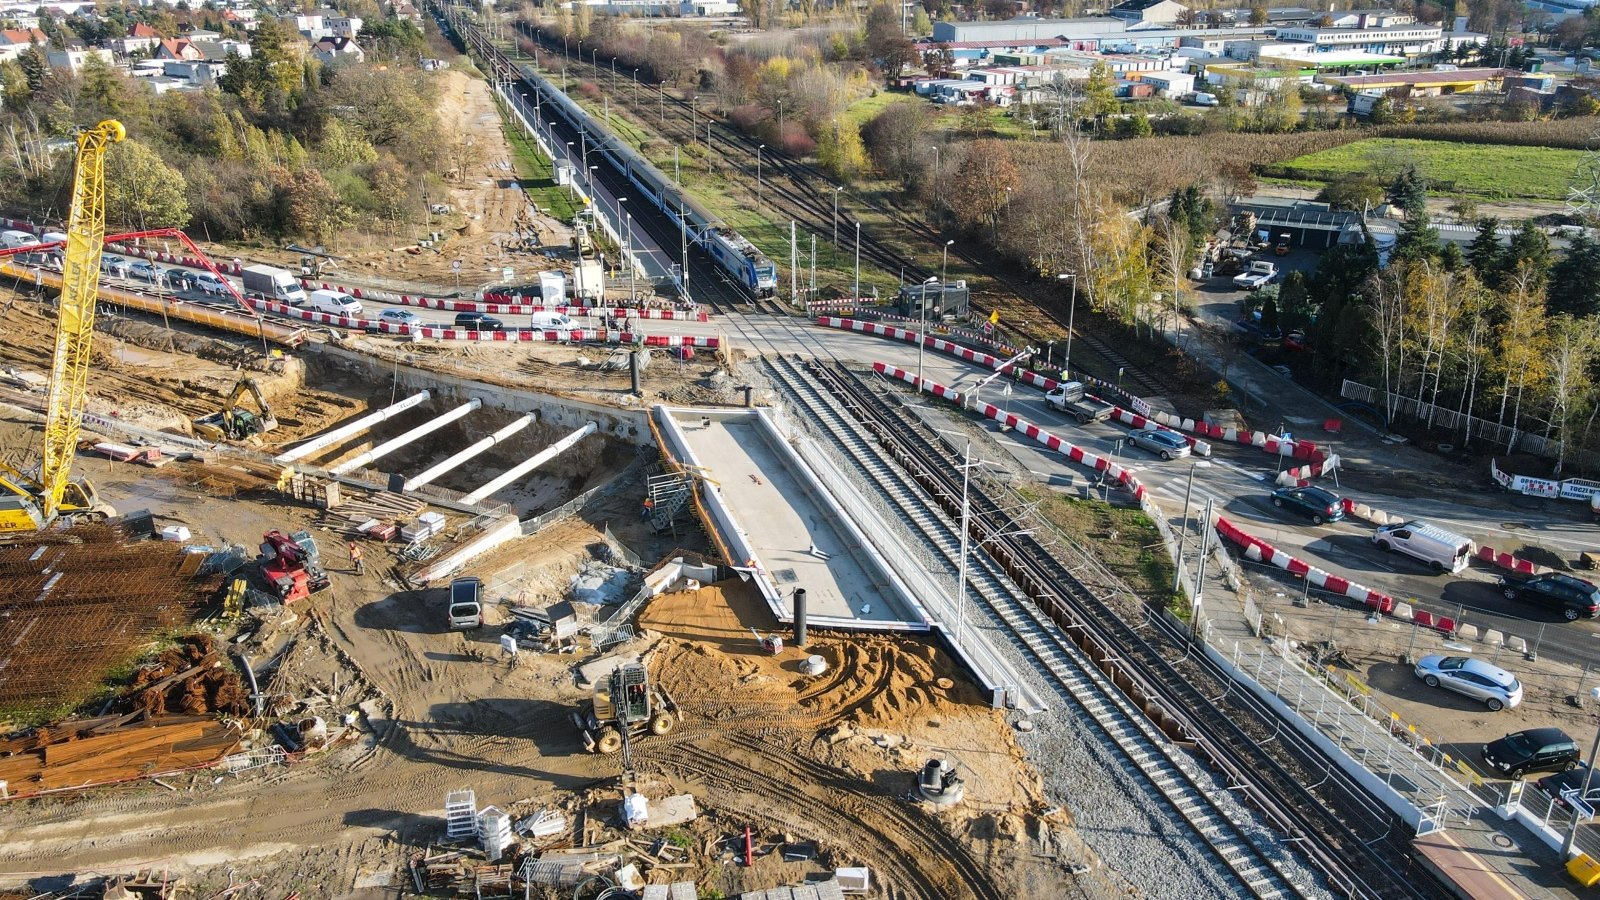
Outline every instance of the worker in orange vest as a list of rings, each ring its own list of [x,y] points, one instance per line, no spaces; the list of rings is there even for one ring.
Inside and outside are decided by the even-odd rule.
[[[642,510],[641,519],[649,519],[654,509],[654,502],[652,498],[644,498]]]
[[[364,554],[362,548],[352,541],[348,543],[348,548],[349,558],[355,573],[359,575],[364,574],[364,562],[363,558]]]

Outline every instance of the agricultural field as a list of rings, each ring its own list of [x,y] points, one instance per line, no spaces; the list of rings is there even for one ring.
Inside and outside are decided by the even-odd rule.
[[[1264,175],[1301,182],[1322,183],[1350,174],[1373,173],[1385,178],[1411,162],[1418,166],[1434,193],[1464,195],[1490,199],[1560,200],[1566,198],[1568,185],[1584,154],[1578,150],[1541,147],[1461,143],[1411,139],[1373,138],[1315,152],[1266,169]]]

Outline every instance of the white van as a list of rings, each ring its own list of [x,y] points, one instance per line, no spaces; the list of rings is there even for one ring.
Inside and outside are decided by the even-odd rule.
[[[1371,539],[1384,551],[1399,551],[1430,565],[1437,572],[1458,572],[1466,568],[1476,548],[1470,539],[1421,521],[1413,521],[1380,527]]]
[[[578,328],[574,320],[564,314],[546,311],[532,313],[530,319],[530,327],[534,329],[543,330],[570,331]]]
[[[308,296],[308,307],[314,311],[349,317],[360,316],[364,309],[358,301],[346,294],[332,290],[320,289],[311,292]]]
[[[40,239],[29,232],[18,230],[2,230],[0,234],[0,248],[8,249],[25,247],[41,243]]]

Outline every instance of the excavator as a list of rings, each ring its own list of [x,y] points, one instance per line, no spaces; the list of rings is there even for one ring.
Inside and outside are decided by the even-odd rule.
[[[278,424],[270,409],[256,380],[248,376],[243,376],[236,382],[225,403],[224,409],[191,421],[195,435],[210,441],[229,441],[251,444],[260,444],[259,435],[274,430]],[[260,414],[253,413],[238,404],[247,391],[253,398]]]
[[[79,133],[70,207],[68,217],[55,349],[53,355],[42,452],[37,476],[0,462],[0,534],[38,531],[61,521],[71,522],[115,516],[115,510],[101,502],[91,481],[70,476],[85,406],[105,227],[105,156],[111,144],[124,140],[125,128],[119,121],[108,119]]]

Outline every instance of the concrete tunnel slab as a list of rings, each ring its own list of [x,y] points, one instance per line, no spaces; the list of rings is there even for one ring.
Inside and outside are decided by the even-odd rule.
[[[806,588],[810,621],[817,626],[880,630],[928,630],[929,623],[924,611],[897,588],[869,542],[863,539],[761,411],[657,407],[664,437],[678,461],[699,467],[705,477],[711,516],[730,552],[754,558],[758,586],[780,621],[792,621],[792,590],[797,587]],[[718,500],[727,512],[719,516]]]

